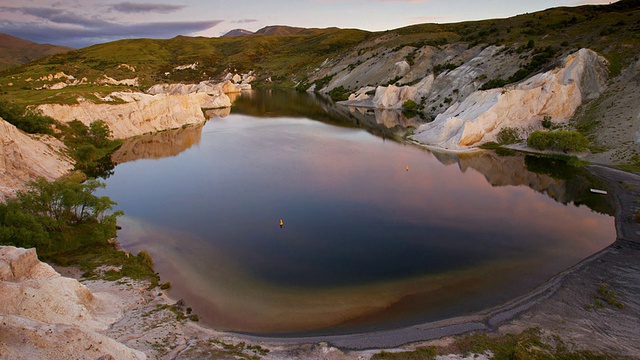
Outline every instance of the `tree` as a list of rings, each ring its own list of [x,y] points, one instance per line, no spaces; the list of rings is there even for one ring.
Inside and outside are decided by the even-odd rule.
[[[39,178],[28,184],[28,189],[17,193],[16,198],[10,200],[5,204],[0,204],[0,244],[28,247],[37,247],[39,253],[46,255],[60,253],[90,245],[107,246],[107,241],[116,236],[116,225],[117,217],[123,215],[122,211],[111,211],[116,203],[106,196],[100,197],[94,194],[97,189],[104,187],[104,183],[93,179],[82,182],[79,176],[70,177],[52,182]]]
[[[108,145],[112,133],[108,125],[104,121],[100,120],[94,122],[90,124],[88,132],[88,136],[94,141],[96,147],[100,148]]]

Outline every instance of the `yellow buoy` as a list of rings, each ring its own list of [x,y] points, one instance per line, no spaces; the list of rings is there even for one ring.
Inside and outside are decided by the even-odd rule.
[[[409,171],[409,167],[408,164],[406,167],[406,171]]]
[[[279,226],[282,228],[284,224],[282,219],[280,219],[279,222]]]

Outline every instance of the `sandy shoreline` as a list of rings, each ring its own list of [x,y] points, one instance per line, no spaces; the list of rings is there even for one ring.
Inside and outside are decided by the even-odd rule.
[[[640,224],[635,222],[635,213],[640,207],[640,176],[602,166],[591,166],[589,170],[609,183],[608,191],[615,197],[617,239],[615,243],[554,277],[530,293],[497,307],[469,316],[459,317],[396,329],[347,335],[300,337],[266,337],[216,331],[193,321],[177,319],[177,311],[186,315],[188,305],[172,299],[158,289],[149,290],[134,282],[81,281],[93,292],[110,294],[125,298],[120,320],[111,325],[105,334],[130,347],[145,352],[150,358],[171,359],[194,359],[228,350],[229,344],[245,343],[271,350],[268,354],[257,353],[255,349],[243,348],[246,355],[256,354],[270,358],[296,358],[319,357],[328,354],[334,359],[368,358],[380,349],[410,348],[443,340],[436,340],[475,331],[497,333],[520,332],[528,328],[538,327],[565,340],[579,350],[589,350],[634,357],[640,356],[640,333],[636,327],[640,315]],[[625,309],[588,309],[602,282],[618,293]],[[79,273],[66,273],[79,278]]]

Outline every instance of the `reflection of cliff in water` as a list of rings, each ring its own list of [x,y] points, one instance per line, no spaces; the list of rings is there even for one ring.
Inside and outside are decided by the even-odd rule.
[[[257,90],[244,93],[235,100],[232,106],[232,113],[248,115],[258,117],[283,117],[306,118],[338,126],[362,128],[375,135],[385,138],[399,139],[403,137],[408,127],[416,127],[422,122],[418,116],[408,119],[399,111],[391,110],[351,108],[336,104],[328,98],[321,95],[277,90]]]
[[[591,193],[590,188],[604,189],[607,184],[595,177],[586,168],[570,166],[565,160],[526,155],[500,156],[493,152],[484,152],[479,154],[436,154],[436,158],[446,165],[452,164],[454,158],[458,158],[456,162],[462,172],[472,169],[482,174],[492,186],[527,186],[536,191],[542,193],[559,202],[566,204],[585,205],[597,212],[614,216],[615,209],[612,197]]]
[[[196,125],[137,137],[127,140],[117,151],[112,154],[111,158],[114,163],[122,163],[142,159],[157,159],[167,157],[175,156],[191,147],[200,143],[204,123]]]

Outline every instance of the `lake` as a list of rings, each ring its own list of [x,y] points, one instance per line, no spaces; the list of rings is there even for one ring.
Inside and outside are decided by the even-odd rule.
[[[120,221],[119,242],[129,251],[147,250],[153,257],[163,281],[171,281],[170,295],[187,303],[204,323],[217,329],[264,334],[333,334],[392,328],[468,314],[497,305],[528,292],[555,275],[614,242],[616,238],[611,198],[590,193],[590,188],[603,186],[584,169],[571,167],[563,161],[508,153],[444,154],[399,142],[407,127],[416,126],[423,120],[396,112],[345,108],[313,95],[271,91],[253,91],[236,99],[230,113],[212,117],[206,124],[141,137],[128,141],[112,158],[118,164],[100,195],[109,195],[126,214]]]

